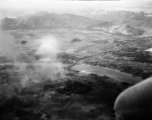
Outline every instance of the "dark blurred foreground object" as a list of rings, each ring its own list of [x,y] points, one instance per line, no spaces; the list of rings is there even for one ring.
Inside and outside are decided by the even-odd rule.
[[[116,116],[116,120],[152,120],[152,78],[149,78],[127,89],[118,96],[115,102],[114,108]]]

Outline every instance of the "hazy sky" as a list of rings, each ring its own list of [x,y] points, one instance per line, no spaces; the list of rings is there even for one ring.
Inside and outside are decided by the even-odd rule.
[[[136,11],[140,10],[151,11],[152,9],[152,0],[112,0],[100,0],[92,1],[80,0],[82,1],[74,0],[75,1],[67,0],[62,1],[60,0],[0,0],[0,10],[1,14],[5,16],[12,15],[17,15],[23,14],[29,12],[42,11],[40,10],[46,11],[50,11],[50,12],[54,10],[67,12],[74,11],[78,11],[81,9],[88,8],[86,7],[98,9],[116,10],[132,10]]]

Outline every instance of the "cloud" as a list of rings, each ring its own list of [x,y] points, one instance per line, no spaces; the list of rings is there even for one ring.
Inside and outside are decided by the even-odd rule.
[[[138,10],[142,10],[147,9],[145,10],[151,9],[152,5],[152,0],[131,0],[105,1],[64,1],[46,0],[0,0],[0,12],[6,16],[9,15],[15,16],[16,15],[23,15],[27,13],[34,13],[38,11],[42,11],[56,12],[56,10],[60,12],[62,11],[65,12],[74,11],[78,11],[81,9],[83,9],[89,7],[97,9],[101,9],[114,10],[133,10],[137,9]]]
[[[2,5],[1,3],[0,6],[7,8],[22,9],[32,8],[47,9],[51,8],[56,9],[80,9],[86,7],[92,7],[96,8],[96,7],[100,8],[99,7],[105,8],[109,7],[107,8],[125,7],[123,8],[128,7],[134,5],[136,5],[131,3],[133,2],[132,1],[124,0],[116,1],[63,1],[41,0],[25,0],[27,1],[23,0],[8,0],[4,1],[4,0],[2,1]],[[138,3],[142,2],[141,0],[137,1],[138,0],[133,0],[136,4]]]

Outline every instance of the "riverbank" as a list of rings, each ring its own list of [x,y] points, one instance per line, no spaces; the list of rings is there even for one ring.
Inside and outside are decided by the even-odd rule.
[[[130,83],[131,84],[135,84],[143,80],[140,78],[133,77],[132,75],[125,73],[124,73],[114,70],[107,68],[102,67],[94,66],[83,64],[79,65],[76,65],[71,68],[72,70],[76,70],[81,72],[82,70],[83,72],[86,71],[87,73],[91,73],[96,74],[102,76],[106,75],[107,76],[114,79]]]

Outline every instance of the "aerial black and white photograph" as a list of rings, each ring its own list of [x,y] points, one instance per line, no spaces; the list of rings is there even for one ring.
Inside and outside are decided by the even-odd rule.
[[[0,120],[152,120],[152,0],[0,0]]]

